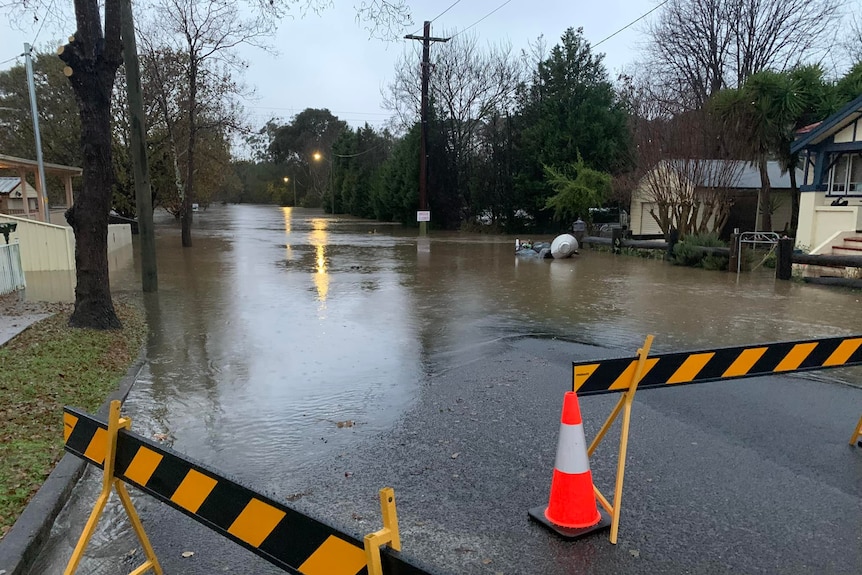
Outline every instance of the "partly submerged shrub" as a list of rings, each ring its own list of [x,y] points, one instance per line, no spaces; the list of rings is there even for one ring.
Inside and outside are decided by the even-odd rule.
[[[729,263],[728,256],[708,253],[698,248],[707,247],[727,247],[726,242],[722,241],[716,233],[690,235],[675,245],[672,263],[676,265],[695,267],[711,270],[727,270]]]

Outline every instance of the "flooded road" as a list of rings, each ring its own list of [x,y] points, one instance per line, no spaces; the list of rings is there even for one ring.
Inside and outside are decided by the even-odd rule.
[[[263,490],[279,493],[279,486],[316,462],[343,452],[360,440],[386,431],[409,409],[432,376],[461,368],[481,358],[486,347],[503,339],[529,336],[567,340],[634,352],[648,333],[656,334],[655,352],[848,334],[860,331],[860,293],[774,280],[771,270],[741,276],[677,267],[659,261],[588,251],[573,259],[554,261],[519,259],[513,255],[513,237],[433,232],[429,238],[417,238],[415,230],[341,217],[333,218],[314,210],[238,205],[217,206],[196,214],[193,249],[181,249],[178,224],[166,216],[156,220],[160,292],[143,298],[150,327],[146,364],[126,404],[135,432],[164,436],[175,449]],[[86,572],[113,573],[119,558],[135,545],[123,519],[113,512],[100,528],[96,545],[104,547]],[[61,520],[34,573],[49,573],[70,553],[69,518],[81,514],[74,501]],[[138,293],[139,273],[131,266],[111,276],[114,294]]]
[[[858,329],[859,294],[773,281],[771,271],[737,280],[735,275],[670,266],[662,262],[590,252],[576,259],[556,261],[523,260],[512,255],[512,238],[438,233],[419,241],[414,231],[370,222],[322,216],[319,212],[243,205],[212,208],[197,215],[195,247],[182,250],[172,220],[162,221],[158,242],[161,291],[145,301],[150,330],[147,367],[130,397],[130,409],[149,419],[175,442],[175,447],[239,475],[275,483],[284,460],[294,472],[329,451],[347,445],[355,433],[374,433],[389,427],[415,396],[424,376],[475,358],[484,344],[506,337],[532,335],[561,338],[613,348],[635,349],[647,333],[656,333],[656,349],[690,348],[833,335]],[[115,281],[115,291],[136,289],[137,275]]]

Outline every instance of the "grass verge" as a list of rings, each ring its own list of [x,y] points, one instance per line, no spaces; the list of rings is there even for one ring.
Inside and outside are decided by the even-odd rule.
[[[141,310],[129,304],[115,304],[115,309],[124,326],[123,330],[105,331],[72,328],[68,326],[69,312],[59,313],[36,324],[0,348],[0,488],[0,539],[5,535],[32,496],[40,487],[63,453],[62,407],[72,405],[92,412],[98,409],[137,357],[146,335],[146,324]]]

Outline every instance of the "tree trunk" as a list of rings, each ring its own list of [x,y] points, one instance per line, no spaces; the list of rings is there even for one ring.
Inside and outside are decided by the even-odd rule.
[[[71,68],[69,78],[75,94],[81,120],[81,136],[83,179],[81,189],[73,205],[66,213],[66,218],[74,232],[76,240],[75,250],[76,272],[75,307],[70,319],[71,326],[101,329],[122,328],[113,306],[109,283],[107,249],[108,214],[111,208],[114,177],[112,161],[111,114],[111,92],[121,57],[119,47],[119,11],[116,5],[105,6],[107,39],[102,36],[99,24],[99,11],[97,2],[76,3],[76,12],[79,29],[75,37],[60,52],[60,58]]]
[[[83,164],[83,178],[82,187],[74,204],[66,213],[67,220],[72,227],[76,238],[75,247],[76,277],[75,306],[69,323],[75,327],[88,327],[100,329],[122,328],[113,306],[110,291],[108,272],[107,243],[108,218],[113,180],[111,156],[110,109],[108,101],[99,106],[100,97],[86,98],[79,96],[79,100],[92,100],[82,105],[80,111],[82,134]]]
[[[181,218],[182,238],[182,247],[192,247],[191,226],[193,213],[192,207],[194,192],[194,179],[196,135],[196,121],[197,63],[193,52],[190,56],[190,65],[188,78],[189,82],[188,126],[187,172],[185,184],[185,195],[182,202]]]
[[[767,161],[765,156],[761,156],[758,162],[762,188],[760,205],[758,207],[763,215],[762,224],[762,231],[772,231],[772,217],[771,194],[771,184],[768,176],[767,165]]]

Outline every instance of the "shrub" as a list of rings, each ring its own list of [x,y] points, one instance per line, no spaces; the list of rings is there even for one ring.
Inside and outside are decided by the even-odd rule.
[[[672,264],[694,267],[699,267],[709,270],[726,270],[729,264],[729,257],[721,255],[709,254],[697,248],[700,247],[726,247],[727,243],[723,241],[714,233],[698,235],[689,235],[681,242],[675,245]]]

